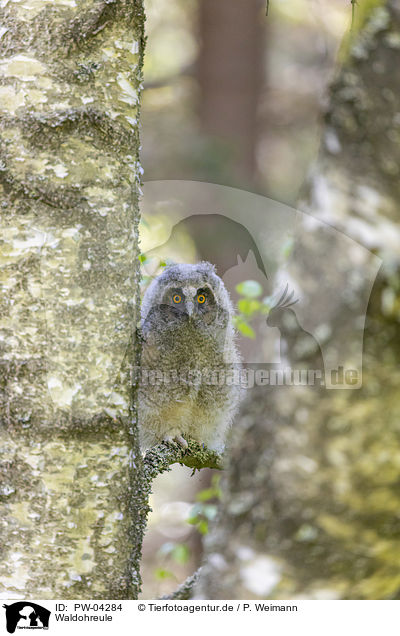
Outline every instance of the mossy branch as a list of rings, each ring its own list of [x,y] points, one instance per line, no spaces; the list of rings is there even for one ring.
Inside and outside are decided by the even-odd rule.
[[[209,468],[223,470],[223,461],[221,455],[204,447],[194,440],[188,439],[189,448],[185,450],[176,443],[169,443],[163,442],[152,448],[146,453],[144,460],[144,468],[147,478],[152,480],[159,474],[169,470],[171,465],[175,463],[179,463],[193,469],[193,471],[203,468]]]
[[[160,474],[170,470],[171,465],[178,463],[185,465],[193,469],[193,473],[202,468],[223,469],[223,459],[221,455],[204,447],[194,440],[188,438],[188,449],[184,449],[176,443],[169,443],[163,442],[149,449],[142,460],[142,468],[140,472],[139,483],[135,483],[135,490],[133,494],[133,509],[135,513],[135,534],[133,538],[133,551],[132,562],[140,565],[143,539],[147,524],[147,518],[150,511],[149,501],[153,480]]]

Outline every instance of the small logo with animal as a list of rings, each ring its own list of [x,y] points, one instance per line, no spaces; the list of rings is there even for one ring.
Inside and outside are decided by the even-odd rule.
[[[19,601],[9,605],[5,604],[3,606],[6,611],[6,628],[9,634],[13,634],[16,629],[48,629],[49,625],[49,620],[51,612],[47,609],[37,604],[30,601]]]

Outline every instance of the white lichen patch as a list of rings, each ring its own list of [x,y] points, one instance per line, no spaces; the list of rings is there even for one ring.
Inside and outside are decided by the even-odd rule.
[[[94,186],[90,186],[85,189],[85,194],[95,200],[93,202],[93,205],[95,205],[95,201],[102,201],[112,205],[115,199],[115,194],[109,190],[100,187]]]
[[[46,234],[40,230],[29,225],[30,220],[20,220],[16,223],[8,226],[4,224],[0,232],[1,249],[0,250],[0,264],[5,266],[23,259],[30,255],[38,254],[46,242]]]
[[[103,61],[107,62],[108,61],[117,59],[120,55],[118,51],[116,51],[116,49],[112,47],[104,47],[102,50],[102,57]]]
[[[78,392],[82,387],[80,383],[76,383],[72,385],[69,385],[64,381],[59,378],[53,376],[48,379],[47,384],[48,388],[50,392],[54,403],[60,408],[65,408],[71,406],[73,398]]]
[[[10,86],[0,86],[0,100],[1,110],[6,111],[11,114],[14,115],[17,109],[25,104],[25,96],[26,94],[24,90],[16,90],[14,86],[8,85]]]
[[[136,127],[137,125],[137,119],[133,117],[129,116],[125,116],[125,118],[132,127]]]
[[[43,104],[47,102],[47,97],[44,92],[37,89],[27,88],[23,91],[26,97],[26,104],[31,105],[37,106],[35,105]]]
[[[134,55],[138,54],[139,52],[139,43],[135,40],[131,41],[127,40],[115,40],[114,43],[115,47],[119,49],[124,49]]]
[[[36,80],[37,76],[45,74],[47,71],[46,67],[40,62],[34,58],[21,54],[20,54],[4,59],[0,62],[0,76],[5,77],[15,77],[24,82],[32,82]]]
[[[126,412],[126,410],[128,406],[126,399],[120,394],[115,392],[112,392],[110,396],[109,400],[112,405],[116,407],[121,407],[122,410]]]
[[[119,100],[133,106],[137,104],[138,98],[138,93],[136,88],[127,78],[131,75],[127,73],[119,73],[117,76],[117,82],[122,91],[122,95],[120,95]]]
[[[51,165],[47,165],[47,168],[53,170],[55,174],[58,178],[65,178],[68,174],[68,170],[64,164],[58,163],[59,164]]]
[[[43,10],[46,5],[58,5],[62,7],[68,7],[72,8],[76,7],[76,0],[10,0],[16,7],[16,14],[19,20],[23,20],[27,21],[31,20],[39,13]],[[2,0],[1,6],[8,4],[9,0]]]

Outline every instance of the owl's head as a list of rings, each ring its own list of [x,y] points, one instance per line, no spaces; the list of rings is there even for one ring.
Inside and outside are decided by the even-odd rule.
[[[229,295],[223,282],[215,272],[214,266],[207,262],[202,262],[195,264],[177,264],[166,267],[162,273],[154,279],[144,294],[142,305],[142,325],[152,311],[162,312],[163,322],[175,321],[179,320],[199,323],[210,324],[224,317],[224,323],[232,315],[233,311]]]

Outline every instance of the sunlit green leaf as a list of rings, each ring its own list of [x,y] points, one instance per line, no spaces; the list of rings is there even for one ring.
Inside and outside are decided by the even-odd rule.
[[[204,502],[214,498],[219,498],[221,493],[220,489],[216,487],[213,486],[211,487],[198,492],[196,496],[197,501]]]
[[[252,300],[248,298],[238,300],[238,307],[239,311],[247,316],[250,316],[260,310],[262,306],[260,302],[256,300]]]
[[[187,545],[179,543],[174,546],[174,548],[171,553],[171,557],[175,560],[175,562],[182,565],[186,563],[188,560],[190,556],[190,551]]]
[[[204,519],[198,523],[197,528],[200,533],[204,535],[208,533],[208,521]]]
[[[154,573],[156,580],[160,580],[158,581],[164,580],[170,578],[175,578],[174,574],[170,571],[166,569],[162,568],[157,568]]]
[[[235,321],[236,327],[243,335],[252,339],[255,339],[255,333],[251,326],[246,323],[246,322],[242,320],[237,320],[239,321]]]

